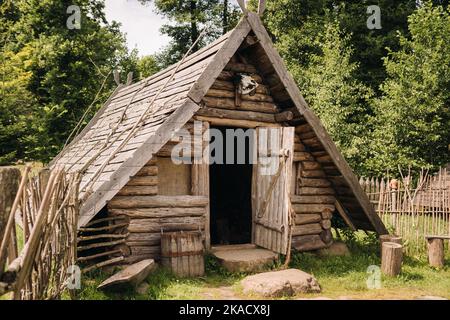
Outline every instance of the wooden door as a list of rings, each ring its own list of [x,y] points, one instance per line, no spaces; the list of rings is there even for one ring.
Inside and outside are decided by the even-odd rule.
[[[272,128],[258,127],[256,133],[255,145],[257,158],[253,166],[252,193],[253,225],[253,240],[256,245],[263,247],[282,254],[286,254],[288,246],[289,226],[290,192],[294,139],[294,127],[284,127]]]

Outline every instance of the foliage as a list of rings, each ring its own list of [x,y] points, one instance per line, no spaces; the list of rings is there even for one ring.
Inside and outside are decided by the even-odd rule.
[[[167,35],[171,38],[170,44],[158,54],[159,65],[165,67],[178,61],[204,30],[207,30],[206,34],[193,49],[194,52],[220,35],[225,33],[233,28],[237,21],[238,13],[237,7],[227,0],[191,0],[187,1],[169,0],[140,0],[141,3],[153,2],[156,8],[156,12],[168,18],[171,23],[163,25],[161,32]]]
[[[376,128],[373,139],[374,143],[372,155],[366,158],[366,166],[372,170],[379,173],[387,168],[396,171],[398,166],[406,167],[410,166],[414,169],[421,167],[431,167],[440,165],[450,162],[450,95],[449,89],[450,85],[450,11],[439,6],[434,7],[428,2],[409,17],[409,30],[411,37],[399,36],[401,49],[397,51],[391,51],[385,61],[388,77],[381,87],[383,96],[376,101]]]
[[[76,3],[81,8],[81,29],[67,29],[66,22],[69,16],[65,11],[74,1],[64,0],[23,0],[13,1],[9,0],[1,2],[2,18],[1,38],[4,44],[0,69],[2,80],[1,89],[2,111],[0,129],[0,151],[2,163],[11,162],[18,159],[30,160],[35,159],[46,161],[55,155],[61,148],[69,134],[81,117],[87,106],[91,104],[102,83],[113,68],[120,69],[125,73],[136,70],[136,52],[129,53],[125,46],[125,40],[116,23],[108,24],[103,13],[104,3],[99,0],[81,0]],[[97,103],[106,99],[114,85],[110,76],[107,84]],[[94,109],[87,119],[94,113]]]
[[[139,78],[142,79],[149,77],[162,69],[159,67],[157,60],[154,55],[146,55],[148,56],[141,57],[138,62],[137,64],[137,68],[139,73]]]

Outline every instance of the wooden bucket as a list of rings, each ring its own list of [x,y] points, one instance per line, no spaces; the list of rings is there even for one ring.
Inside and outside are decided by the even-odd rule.
[[[161,261],[162,265],[171,269],[176,275],[184,277],[189,276],[200,276],[204,275],[204,249],[202,239],[202,232],[180,232],[161,233]]]

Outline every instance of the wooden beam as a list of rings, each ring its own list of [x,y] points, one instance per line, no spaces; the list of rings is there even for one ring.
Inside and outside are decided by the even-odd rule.
[[[244,14],[248,12],[247,11],[245,0],[237,0],[238,3],[240,7]]]
[[[348,216],[345,209],[338,200],[336,200],[335,205],[336,208],[338,212],[341,216],[346,224],[349,226],[352,231],[356,231],[356,229],[351,220]]]
[[[266,0],[259,0],[258,9],[258,14],[259,16],[263,16],[264,12],[266,8]]]

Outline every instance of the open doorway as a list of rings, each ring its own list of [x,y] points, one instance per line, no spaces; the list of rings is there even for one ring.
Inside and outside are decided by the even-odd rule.
[[[230,145],[230,141],[226,141],[233,138],[226,135],[226,129],[235,130],[235,128],[219,127],[215,128],[221,131],[223,139],[223,154],[224,164],[219,164],[215,163],[210,165],[210,221],[211,243],[213,245],[238,244],[251,243],[252,223],[251,190],[252,186],[252,166],[249,154],[250,146],[251,142],[249,138],[245,138],[245,163],[241,164],[237,164],[237,143],[234,143],[234,154],[235,158],[233,164],[227,163],[227,151],[225,146]],[[216,156],[213,152],[212,156]]]

